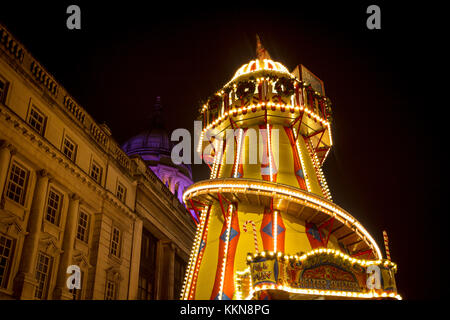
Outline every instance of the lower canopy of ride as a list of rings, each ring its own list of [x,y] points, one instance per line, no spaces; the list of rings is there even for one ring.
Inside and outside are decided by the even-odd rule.
[[[198,210],[198,205],[202,210],[198,235],[194,246],[191,270],[187,275],[183,298],[188,299],[351,299],[402,299],[397,293],[394,276],[397,266],[390,261],[382,259],[381,252],[373,239],[357,220],[344,210],[326,199],[291,186],[249,179],[231,179],[227,178],[199,182],[188,189],[184,195],[185,201]],[[216,277],[211,276],[215,270]]]

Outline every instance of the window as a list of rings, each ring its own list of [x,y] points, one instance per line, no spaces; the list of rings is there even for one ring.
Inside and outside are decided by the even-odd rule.
[[[62,200],[62,195],[54,190],[52,187],[49,191],[46,214],[45,219],[53,224],[57,224],[59,223],[59,219]]]
[[[7,82],[0,77],[0,103],[4,103],[5,102],[9,83]]]
[[[8,283],[8,279],[10,267],[11,263],[12,263],[13,245],[14,244],[13,239],[2,235],[0,235],[0,288],[6,288]]]
[[[113,227],[112,231],[111,240],[110,253],[115,256],[118,257],[120,257],[120,231],[118,228],[114,227]]]
[[[185,265],[186,265],[183,259],[177,255],[175,256],[174,273],[174,299],[178,299],[181,294],[182,287],[183,281],[185,274]]]
[[[118,183],[117,187],[116,196],[123,202],[125,202],[126,196],[126,191],[127,191],[125,187],[120,183]]]
[[[15,162],[13,162],[10,171],[8,183],[6,192],[6,196],[10,199],[22,205],[24,204],[26,188],[29,172],[25,169]]]
[[[47,295],[48,285],[50,277],[50,270],[52,261],[51,257],[41,252],[38,253],[37,261],[35,278],[38,284],[35,291],[35,297],[39,299],[45,299]]]
[[[100,184],[101,182],[102,172],[102,168],[94,161],[93,160],[91,167],[90,175],[96,182]]]
[[[71,141],[68,137],[64,137],[62,149],[62,151],[67,157],[73,161],[75,161],[77,148],[77,145]]]
[[[150,300],[155,298],[155,279],[156,261],[156,257],[157,245],[158,239],[154,237],[151,233],[144,228],[142,235],[141,254],[139,275],[138,294],[139,299],[144,300]]]
[[[150,279],[142,275],[139,276],[138,291],[138,299],[141,300],[151,300],[153,296],[152,297],[153,291],[153,281]]]
[[[150,232],[145,229],[143,229],[142,241],[141,252],[141,258],[145,260],[146,260],[146,265],[150,265],[151,267],[155,265],[156,259],[156,250],[158,239],[155,238]]]
[[[81,211],[80,210],[79,217],[79,218],[77,230],[77,239],[78,239],[87,243],[88,242],[89,226],[89,215]]]
[[[106,282],[105,299],[106,300],[114,300],[116,299],[116,295],[117,287],[115,282],[108,280]]]
[[[35,129],[40,135],[44,135],[45,128],[47,119],[47,117],[42,114],[33,104],[30,109],[29,115],[28,118],[28,122],[33,129]]]

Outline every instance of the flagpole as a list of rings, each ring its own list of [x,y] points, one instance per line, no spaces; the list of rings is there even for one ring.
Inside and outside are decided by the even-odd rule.
[[[383,233],[384,243],[385,249],[387,260],[391,261],[390,253],[389,248],[389,242],[387,233],[384,229]]]

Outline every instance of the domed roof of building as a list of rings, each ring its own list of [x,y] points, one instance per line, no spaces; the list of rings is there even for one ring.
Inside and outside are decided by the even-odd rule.
[[[168,135],[168,132],[164,129],[155,127],[157,128],[151,128],[146,130],[131,138],[123,144],[122,149],[128,154],[132,154],[145,152],[150,154],[161,155],[165,155],[170,156],[172,145]]]
[[[142,132],[126,141],[122,146],[122,150],[130,156],[138,153],[149,166],[153,166],[160,164],[179,168],[187,177],[192,177],[192,170],[190,164],[184,164],[176,165],[171,160],[171,151],[174,145],[170,140],[169,133],[165,127],[162,112],[162,106],[160,97],[157,97],[156,102],[150,116],[150,124],[148,128]]]
[[[171,142],[167,131],[164,126],[164,122],[162,118],[162,107],[160,97],[157,97],[156,102],[150,115],[150,125],[146,130],[131,138],[123,144],[122,148],[127,154],[132,154],[144,152],[152,154],[170,155],[171,147]]]

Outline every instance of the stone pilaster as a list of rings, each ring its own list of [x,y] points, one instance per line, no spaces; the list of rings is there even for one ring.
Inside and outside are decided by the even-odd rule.
[[[142,241],[143,221],[137,218],[134,222],[133,238],[130,268],[129,293],[128,300],[134,300],[138,299],[138,293],[139,275],[140,263],[141,245]]]
[[[33,196],[33,199],[29,216],[27,229],[28,234],[25,238],[20,262],[19,271],[15,279],[14,288],[15,295],[20,299],[28,300],[34,298],[34,292],[36,284],[35,276],[34,272],[35,268],[38,249],[42,222],[46,201],[47,190],[49,182],[49,176],[45,169],[37,172],[37,180]]]
[[[158,243],[161,249],[161,254],[157,258],[157,266],[162,272],[156,277],[159,282],[157,299],[164,300],[168,300],[173,299],[174,274],[175,254],[175,247],[173,243],[169,240],[160,240]]]
[[[154,296],[155,300],[159,300],[163,299],[162,290],[162,289],[164,285],[163,281],[164,265],[163,261],[164,256],[164,252],[163,241],[159,240],[157,243],[156,250],[156,261],[155,282],[155,294]]]
[[[174,278],[175,258],[175,247],[173,243],[169,244],[167,253],[168,255],[168,289],[167,294],[168,292],[168,299],[173,300],[174,298]]]
[[[56,299],[69,300],[73,298],[72,294],[69,291],[66,284],[67,279],[70,275],[66,273],[68,266],[72,265],[74,248],[77,226],[77,222],[80,200],[79,196],[75,194],[72,194],[69,199],[66,222],[64,232],[62,247],[63,252],[61,258],[58,271],[56,285],[53,297]]]

